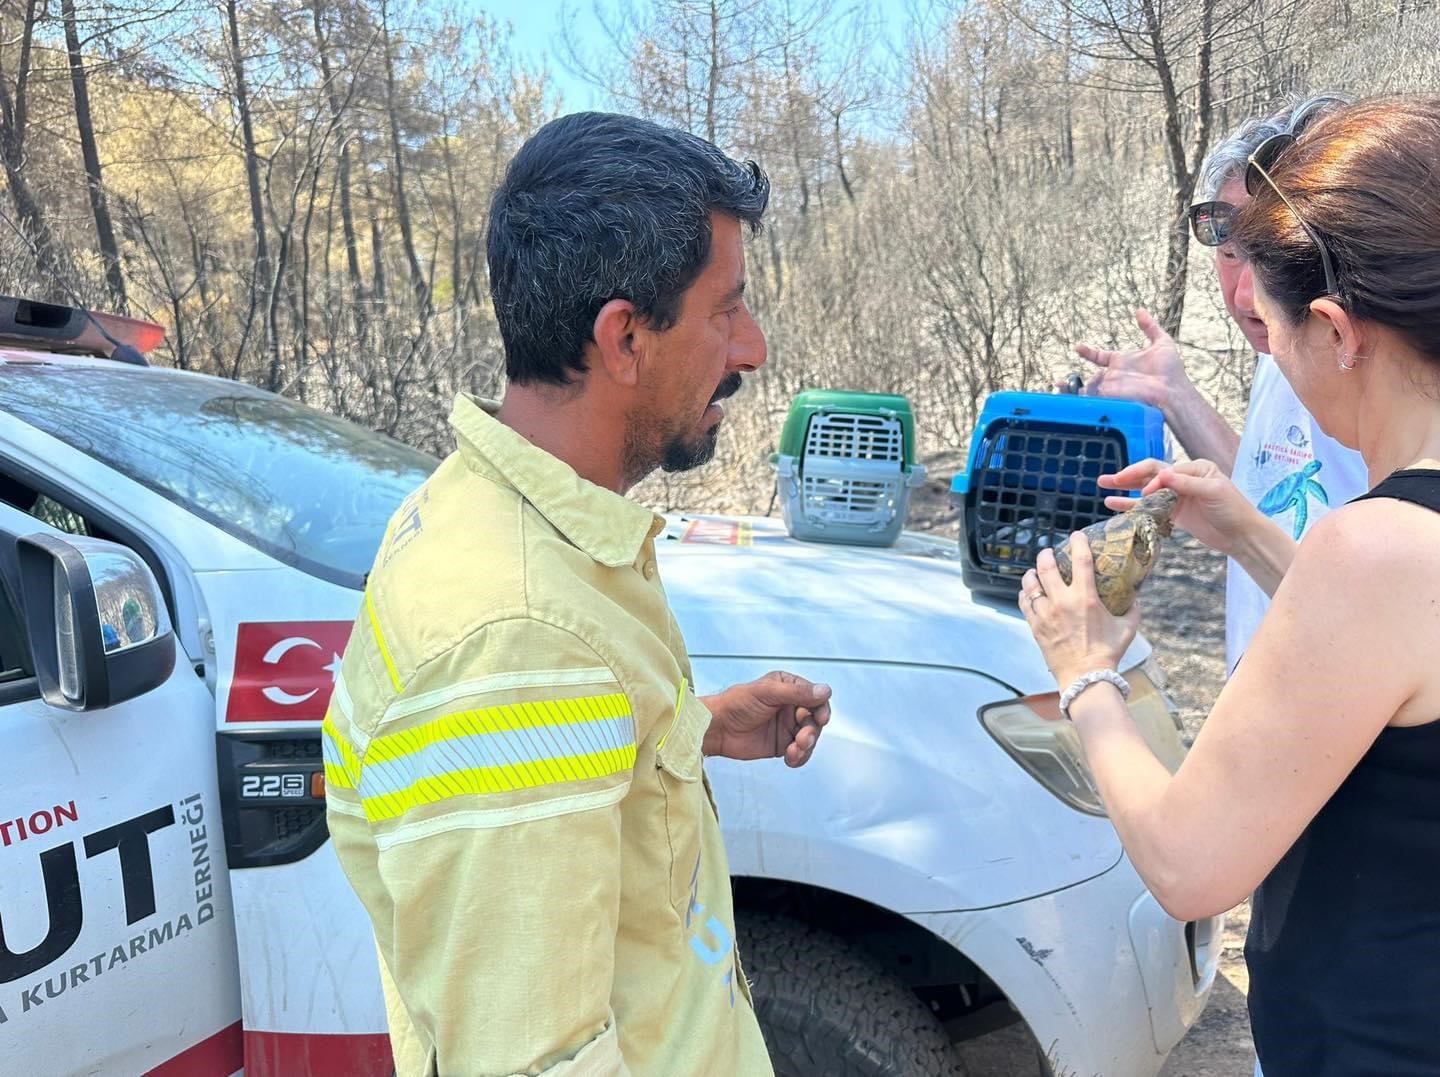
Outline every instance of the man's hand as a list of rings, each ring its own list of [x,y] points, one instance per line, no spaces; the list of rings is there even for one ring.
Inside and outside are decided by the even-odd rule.
[[[1182,359],[1173,340],[1146,309],[1141,309],[1136,312],[1136,322],[1148,341],[1144,348],[1132,350],[1107,350],[1085,343],[1077,343],[1074,348],[1077,354],[1100,368],[1085,384],[1083,394],[1139,401],[1156,406],[1168,414],[1182,390],[1189,386]]]
[[[829,718],[831,689],[826,684],[817,684],[791,673],[775,671],[751,682],[731,686],[720,693],[701,699],[712,713],[712,721],[703,741],[703,754],[743,760],[783,757],[789,767],[801,767],[808,761]]]

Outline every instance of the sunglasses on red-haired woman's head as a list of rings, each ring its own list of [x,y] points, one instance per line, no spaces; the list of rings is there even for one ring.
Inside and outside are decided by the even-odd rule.
[[[1257,194],[1263,183],[1268,185],[1292,213],[1298,223],[1319,251],[1326,282],[1326,295],[1339,295],[1335,271],[1329,252],[1318,234],[1305,221],[1296,207],[1275,182],[1270,173],[1281,156],[1297,141],[1294,135],[1282,133],[1271,137],[1260,144],[1248,159],[1245,175],[1246,190],[1253,196]]]

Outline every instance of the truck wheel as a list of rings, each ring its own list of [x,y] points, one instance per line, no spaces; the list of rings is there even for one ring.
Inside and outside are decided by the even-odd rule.
[[[742,965],[752,981],[752,993],[777,1077],[965,1077],[965,1070],[941,1024],[906,985],[863,952],[838,938],[791,918],[762,913],[736,911]]]

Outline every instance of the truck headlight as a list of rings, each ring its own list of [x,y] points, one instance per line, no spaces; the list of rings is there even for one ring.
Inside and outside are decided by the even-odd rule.
[[[1077,729],[1060,717],[1058,692],[1009,700],[983,707],[978,714],[984,727],[1021,767],[1068,805],[1086,813],[1101,816],[1107,814],[1087,762]],[[1156,756],[1173,774],[1178,768],[1187,750],[1182,742],[1178,709],[1163,690],[1164,674],[1151,659],[1123,674],[1132,687],[1127,706],[1140,732]]]

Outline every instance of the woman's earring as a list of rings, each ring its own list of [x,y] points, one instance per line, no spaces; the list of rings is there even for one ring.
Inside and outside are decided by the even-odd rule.
[[[1352,355],[1348,353],[1342,353],[1339,362],[1339,369],[1343,372],[1351,371],[1355,369],[1358,361],[1367,357],[1360,355]]]

